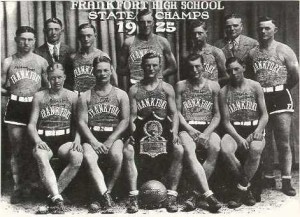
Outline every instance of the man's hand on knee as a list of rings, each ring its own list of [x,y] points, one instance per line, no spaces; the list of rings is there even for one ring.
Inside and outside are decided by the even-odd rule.
[[[71,149],[72,150],[74,151],[81,152],[82,154],[83,150],[82,145],[81,146],[80,142],[76,141],[73,141],[73,145]]]
[[[44,150],[49,151],[51,150],[47,144],[43,141],[39,141],[41,142],[36,143],[36,149],[40,149]]]

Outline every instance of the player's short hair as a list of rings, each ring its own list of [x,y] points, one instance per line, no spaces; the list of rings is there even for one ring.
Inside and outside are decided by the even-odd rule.
[[[54,17],[47,19],[44,23],[44,29],[46,29],[49,23],[55,23],[60,25],[62,29],[62,26],[63,28],[62,21],[61,20],[55,17]]]
[[[157,54],[153,52],[150,52],[146,54],[142,57],[142,60],[141,65],[144,65],[146,59],[150,59],[157,58],[159,59],[159,63],[161,63],[161,59],[160,55]]]
[[[16,31],[16,35],[17,37],[21,35],[22,33],[29,32],[34,34],[34,36],[36,36],[36,32],[32,27],[28,26],[19,26]]]
[[[152,15],[152,11],[148,9],[144,9],[140,11],[139,11],[137,15],[137,20],[138,20],[142,19],[140,18],[147,15],[150,14]]]
[[[207,30],[207,22],[201,19],[199,19],[191,21],[190,25],[190,29],[192,32],[192,30],[201,26],[202,26],[204,30]]]
[[[97,56],[99,57],[95,57],[93,61],[93,68],[95,69],[97,65],[98,64],[102,62],[105,62],[110,64],[111,65],[112,64],[110,59],[108,57],[104,56]]]
[[[96,29],[95,26],[89,23],[84,23],[80,25],[77,30],[77,34],[79,35],[81,30],[87,28],[92,28],[94,32],[95,33],[96,33]]]
[[[225,15],[224,19],[225,23],[227,20],[232,18],[241,19],[241,22],[243,22],[243,21],[242,17],[238,14],[234,13],[229,14]]]
[[[277,22],[272,18],[267,16],[263,16],[259,17],[259,18],[257,22],[258,25],[260,22],[270,21],[276,26],[277,26]]]
[[[197,53],[193,53],[189,54],[186,58],[186,64],[190,64],[187,62],[191,61],[195,61],[194,60],[200,59],[202,66],[204,64],[204,60],[203,56]]]
[[[241,66],[245,66],[245,64],[240,58],[236,57],[230,57],[226,60],[225,67],[226,65],[226,69],[230,64],[234,62],[238,62]]]
[[[58,62],[54,62],[54,63],[50,65],[47,67],[47,70],[48,76],[50,72],[52,72],[57,69],[63,71],[65,75],[65,70],[63,65],[62,64]]]

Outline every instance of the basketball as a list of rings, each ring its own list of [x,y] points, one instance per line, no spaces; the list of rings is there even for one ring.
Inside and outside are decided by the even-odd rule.
[[[141,207],[142,207],[146,209],[154,209],[162,207],[163,203],[165,200],[167,196],[167,190],[165,186],[160,182],[156,180],[152,180],[148,181],[142,185],[139,191],[140,192],[139,194]]]

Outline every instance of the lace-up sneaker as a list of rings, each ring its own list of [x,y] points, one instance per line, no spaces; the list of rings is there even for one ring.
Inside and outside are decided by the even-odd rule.
[[[114,204],[112,199],[110,193],[106,192],[107,193],[103,194],[103,204],[102,211],[103,209],[102,213],[105,214],[113,214],[114,212],[113,208]]]
[[[184,203],[184,207],[183,210],[187,212],[192,211],[196,209],[196,205],[198,197],[195,194],[193,195],[187,199]]]
[[[296,191],[291,185],[291,179],[282,179],[282,189],[281,189],[283,193],[289,196],[294,196],[296,195]]]
[[[177,212],[178,210],[177,197],[173,195],[167,195],[166,203],[166,207],[167,211],[172,213],[173,212]]]
[[[94,201],[89,205],[88,210],[88,212],[91,213],[95,213],[99,212],[100,208],[101,210],[101,205],[99,201]]]
[[[139,209],[138,204],[138,196],[136,195],[132,196],[129,196],[129,198],[127,206],[127,213],[134,213],[138,212]]]
[[[52,214],[64,214],[65,212],[64,204],[62,199],[58,198],[56,199],[50,203],[49,208],[49,212]]]
[[[218,211],[222,206],[220,202],[216,199],[214,195],[213,194],[211,195],[210,196],[206,198],[206,202],[207,202],[209,206],[208,209],[209,211],[214,213]]]
[[[252,193],[249,188],[245,193],[243,200],[243,203],[248,206],[254,206],[256,204],[256,200],[252,194]]]
[[[240,207],[242,205],[242,201],[244,192],[238,189],[237,188],[233,195],[231,199],[228,203],[228,208],[233,209]]]

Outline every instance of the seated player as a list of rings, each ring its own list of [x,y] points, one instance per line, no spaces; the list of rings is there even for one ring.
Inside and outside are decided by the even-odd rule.
[[[232,57],[227,60],[226,65],[227,71],[230,76],[230,81],[226,86],[221,89],[220,96],[220,106],[221,114],[224,126],[227,132],[223,137],[221,141],[221,152],[227,165],[230,169],[233,175],[233,178],[237,185],[233,196],[228,205],[229,208],[236,208],[242,205],[242,203],[249,206],[253,206],[256,202],[250,190],[250,183],[258,168],[260,162],[261,154],[265,145],[264,134],[264,130],[268,120],[268,116],[264,99],[264,95],[261,87],[258,82],[244,78],[245,65],[237,57]],[[243,163],[238,159],[245,159]]]
[[[63,66],[59,63],[54,63],[53,65],[48,67],[48,79],[51,86],[50,88],[36,93],[33,100],[33,107],[30,120],[28,126],[28,132],[35,145],[33,152],[33,154],[38,164],[39,173],[42,181],[49,194],[48,198],[49,212],[55,214],[60,214],[64,213],[63,200],[61,194],[75,176],[80,168],[83,157],[79,134],[76,132],[74,118],[76,114],[77,96],[74,92],[68,90],[63,87],[66,76],[65,75]],[[62,172],[57,180],[54,172],[50,164],[50,159],[53,157],[58,157],[69,163]]]
[[[177,189],[181,175],[182,167],[183,149],[182,145],[178,142],[178,116],[175,101],[175,94],[172,86],[159,79],[159,73],[161,69],[161,57],[151,52],[144,55],[141,63],[144,74],[144,78],[139,82],[130,88],[129,95],[131,109],[130,124],[131,131],[133,132],[143,130],[138,128],[137,129],[134,121],[137,119],[144,119],[154,114],[159,120],[164,120],[170,115],[172,122],[170,138],[165,138],[167,141],[167,147],[168,153],[161,158],[157,157],[152,160],[157,164],[160,164],[155,172],[167,174],[167,183],[165,183],[168,190],[167,193],[167,202],[166,207],[168,212],[178,212],[177,199]],[[140,142],[135,138],[136,142],[127,142],[124,148],[124,163],[126,175],[128,175],[130,192],[129,193],[129,203],[127,209],[127,213],[134,213],[138,211],[137,195],[138,197],[137,183],[138,179],[137,174],[137,168],[140,172],[141,165]],[[139,175],[139,180],[141,180],[147,174]],[[167,126],[160,126],[162,129]],[[137,162],[138,168],[135,166]],[[143,162],[147,164],[149,162]],[[154,179],[154,177],[149,178]]]
[[[96,79],[96,84],[92,89],[85,92],[80,96],[78,106],[79,128],[81,132],[83,139],[84,160],[88,168],[88,172],[96,186],[97,198],[89,207],[89,212],[98,212],[103,204],[103,213],[113,213],[113,202],[110,194],[121,171],[123,156],[123,148],[122,135],[127,128],[129,123],[129,117],[130,113],[129,100],[127,94],[120,89],[111,85],[110,81],[112,73],[111,68],[111,60],[104,56],[99,56],[94,59],[93,64],[93,73]],[[100,160],[110,167],[109,178],[106,186],[103,174],[98,165],[98,160]]]
[[[179,81],[176,86],[176,100],[181,130],[182,130],[179,134],[184,150],[184,157],[187,164],[196,180],[196,186],[203,194],[209,205],[209,209],[212,211],[216,211],[221,208],[221,204],[214,198],[212,191],[210,191],[207,181],[210,177],[214,170],[220,149],[220,137],[214,132],[220,121],[220,115],[218,103],[218,96],[220,88],[219,84],[215,81],[207,80],[209,79],[203,77],[204,68],[203,67],[203,57],[198,54],[190,54],[187,58],[188,80]],[[192,196],[185,204],[185,210],[192,210],[196,208],[196,196]],[[202,167],[197,158],[196,152],[206,153],[205,160]]]

